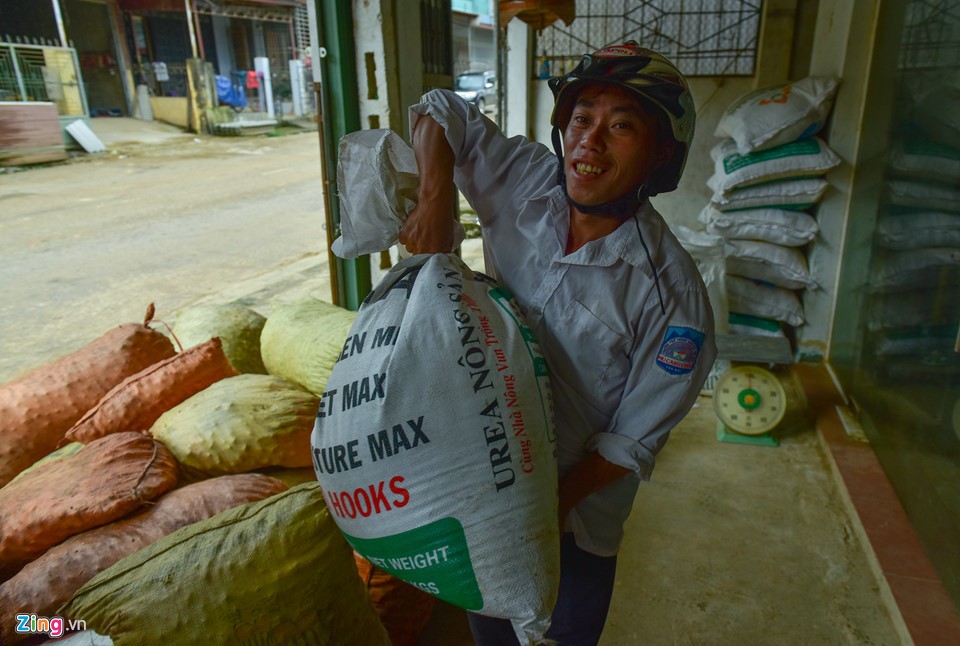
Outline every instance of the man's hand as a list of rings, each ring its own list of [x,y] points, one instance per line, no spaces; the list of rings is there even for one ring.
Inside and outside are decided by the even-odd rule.
[[[399,241],[411,254],[434,253],[448,253],[453,251],[454,241],[454,210],[451,206],[444,207],[424,204],[421,198],[416,207],[409,213],[399,234]]]
[[[447,141],[442,127],[430,116],[421,116],[417,122],[413,135],[413,148],[417,162],[420,179],[417,205],[408,215],[399,235],[399,241],[411,254],[432,253],[448,253],[453,251],[457,190],[453,182],[454,154]]]

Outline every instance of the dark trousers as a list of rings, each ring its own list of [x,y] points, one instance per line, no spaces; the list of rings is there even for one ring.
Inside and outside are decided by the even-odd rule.
[[[577,547],[572,533],[565,533],[561,540],[560,581],[558,599],[552,615],[551,625],[546,636],[561,646],[593,646],[597,644],[603,630],[613,591],[617,557],[600,557],[584,551]],[[488,617],[468,612],[469,625],[477,646],[511,646],[519,644],[509,620]]]

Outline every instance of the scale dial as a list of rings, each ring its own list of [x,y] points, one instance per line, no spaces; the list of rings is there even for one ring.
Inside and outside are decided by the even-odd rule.
[[[714,389],[714,403],[715,411],[720,422],[734,432],[749,435],[761,435],[773,429],[784,417],[786,410],[786,398],[784,389],[777,377],[767,370],[754,366],[739,366],[730,369],[719,378]]]

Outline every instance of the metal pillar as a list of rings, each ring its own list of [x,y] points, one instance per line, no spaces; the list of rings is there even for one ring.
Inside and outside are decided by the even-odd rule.
[[[323,186],[333,303],[355,311],[371,289],[371,273],[369,256],[363,256],[354,260],[342,260],[329,252],[329,243],[340,234],[340,205],[336,190],[336,175],[338,142],[345,134],[359,130],[360,126],[352,13],[350,0],[312,0],[309,8],[310,28],[318,56],[313,57],[315,88],[317,92],[321,152],[324,180]]]

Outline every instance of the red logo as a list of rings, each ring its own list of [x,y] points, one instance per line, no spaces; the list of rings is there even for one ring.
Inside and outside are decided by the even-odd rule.
[[[634,50],[630,48],[621,46],[611,46],[613,47],[608,47],[595,53],[594,56],[599,57],[613,57],[634,56],[638,56],[638,53]]]

